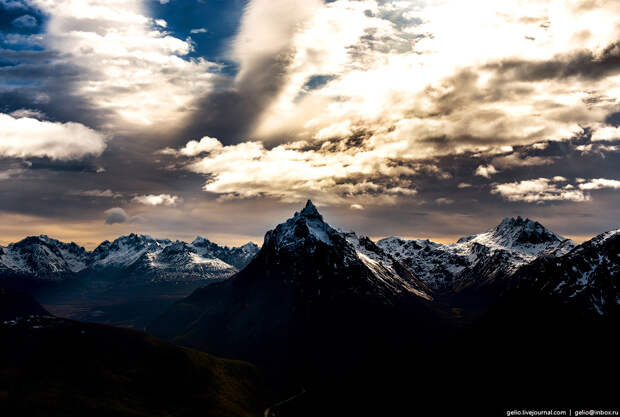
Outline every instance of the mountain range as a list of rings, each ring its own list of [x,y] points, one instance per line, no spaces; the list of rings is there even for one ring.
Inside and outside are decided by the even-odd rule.
[[[497,227],[448,245],[428,241],[387,238],[374,243],[369,238],[335,229],[326,223],[311,201],[299,212],[267,233],[261,250],[245,269],[227,280],[201,288],[176,303],[147,328],[150,333],[176,343],[257,364],[281,391],[281,396],[296,399],[270,411],[275,415],[318,415],[329,409],[336,415],[350,412],[364,414],[376,407],[374,414],[386,413],[386,404],[402,406],[412,394],[423,408],[456,412],[459,408],[442,402],[442,392],[462,401],[472,401],[482,390],[508,402],[519,385],[539,386],[504,362],[508,358],[533,373],[545,365],[543,357],[519,343],[498,347],[496,336],[528,339],[529,334],[539,335],[539,348],[556,347],[557,334],[548,330],[549,325],[566,338],[572,329],[605,327],[604,335],[617,323],[618,294],[616,285],[618,253],[617,231],[608,232],[580,245],[553,233],[537,222],[519,217],[504,219]],[[596,349],[600,354],[570,365],[575,375],[585,375],[594,358],[610,360],[605,349],[576,343],[581,353],[569,347],[553,355],[563,359]],[[532,393],[532,398],[557,400],[575,389],[559,378],[568,371],[563,368],[550,378],[557,384],[549,391]],[[477,385],[458,384],[459,372],[484,375],[488,378]],[[497,375],[497,369],[512,370],[514,376]],[[503,392],[493,378],[510,387]],[[598,383],[588,388],[606,392]],[[361,406],[356,398],[368,399]]]
[[[56,282],[102,272],[121,272],[126,276],[138,276],[153,281],[177,281],[219,279],[229,277],[245,266],[259,250],[258,246],[250,242],[240,247],[232,248],[217,245],[202,237],[197,237],[191,244],[167,239],[156,239],[149,236],[132,234],[118,238],[112,242],[104,241],[92,251],[88,251],[74,243],[66,243],[44,236],[32,236],[0,248],[0,279],[14,278],[35,283]]]
[[[214,243],[203,237],[198,237],[191,243],[154,238],[146,235],[130,234],[111,241],[104,241],[90,252],[74,243],[66,243],[44,236],[33,236],[0,248],[0,285],[24,293],[33,295],[53,314],[77,320],[142,328],[166,309],[172,302],[188,295],[198,287],[229,278],[245,266],[259,250],[258,246],[250,242],[240,247],[231,248]]]
[[[504,415],[506,410],[527,398],[531,407],[567,407],[612,406],[615,394],[603,375],[618,375],[614,338],[619,323],[618,262],[620,255],[620,229],[607,232],[579,245],[526,218],[507,218],[486,232],[465,237],[452,244],[392,237],[374,242],[367,237],[331,227],[310,200],[304,208],[266,234],[262,247],[251,244],[229,250],[199,237],[191,244],[131,235],[103,243],[92,252],[44,237],[29,238],[3,249],[1,260],[6,270],[21,270],[28,280],[61,280],[78,276],[91,283],[86,295],[119,279],[129,287],[114,285],[113,297],[135,291],[150,294],[145,300],[130,299],[114,314],[127,315],[137,310],[152,309],[140,321],[151,334],[179,345],[255,364],[264,376],[269,391],[267,416],[354,415],[395,415],[406,409],[437,415],[473,414],[478,415]],[[157,303],[154,288],[160,289],[167,302]],[[106,309],[99,299],[97,311]],[[172,288],[182,289],[171,298]]]

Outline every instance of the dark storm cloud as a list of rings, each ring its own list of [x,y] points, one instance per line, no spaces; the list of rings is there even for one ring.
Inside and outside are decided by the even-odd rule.
[[[503,78],[513,79],[523,81],[540,81],[552,79],[563,79],[571,77],[578,77],[589,80],[596,80],[620,72],[620,41],[607,46],[600,54],[596,54],[589,50],[578,51],[567,55],[559,55],[544,61],[531,61],[519,59],[508,59],[500,62],[487,65],[485,69],[493,70]]]
[[[3,48],[0,48],[0,61],[16,64],[34,63],[44,64],[51,59],[60,57],[58,53],[54,51],[44,50],[15,50]]]
[[[81,96],[74,93],[77,83],[89,79],[89,73],[86,69],[70,63],[60,63],[61,56],[57,51],[49,50],[22,50],[0,49],[0,60],[11,64],[0,68],[0,112],[9,113],[16,110],[23,109],[36,110],[44,113],[49,120],[63,122],[79,122],[91,127],[95,127],[101,124],[109,116],[105,110],[94,108],[90,101],[89,97]]]
[[[216,137],[226,144],[235,143],[246,139],[256,124],[258,119],[264,111],[286,84],[284,82],[290,62],[290,51],[284,51],[276,56],[266,56],[252,62],[250,67],[245,69],[244,73],[234,81],[226,78],[221,78],[214,92],[209,93],[194,105],[197,109],[185,124],[187,126],[180,134],[179,145],[184,143],[189,138],[200,138],[204,136]]]
[[[610,125],[616,127],[620,127],[620,112],[616,112],[610,114],[606,117],[605,122]]]
[[[129,215],[122,208],[116,207],[105,211],[106,216],[105,220],[105,224],[111,225],[112,224],[127,223],[130,219]]]
[[[482,86],[478,83],[481,74],[474,68],[467,68],[460,71],[442,81],[442,87],[428,86],[424,92],[425,96],[431,98],[431,107],[423,112],[416,109],[411,110],[410,116],[427,117],[432,118],[448,116],[472,108],[476,111],[476,105],[484,103],[496,103],[507,99],[516,100],[528,96],[535,90],[531,87],[495,82],[495,79],[487,85]],[[506,116],[501,110],[487,109],[480,109],[473,115],[485,122],[491,122]],[[470,138],[476,143],[475,137]]]
[[[56,81],[69,82],[80,78],[84,76],[83,70],[74,65],[58,63],[59,64],[51,64],[43,62],[37,64],[23,64],[7,66],[0,68],[0,75],[4,83],[11,82],[34,82],[38,83],[42,80],[51,78]]]
[[[67,172],[80,173],[80,172],[89,173],[96,173],[100,166],[97,158],[88,158],[72,161],[59,161],[48,158],[29,158],[28,161],[30,170],[43,170]]]
[[[44,114],[47,120],[61,122],[78,122],[90,127],[96,128],[102,125],[110,115],[109,111],[94,107],[89,97],[74,94],[76,84],[88,78],[88,74],[84,69],[72,64],[53,64],[48,61],[58,58],[57,53],[50,51],[0,51],[0,61],[4,55],[10,60],[21,60],[25,63],[10,66],[0,67],[0,112],[8,113],[22,109],[35,110]]]

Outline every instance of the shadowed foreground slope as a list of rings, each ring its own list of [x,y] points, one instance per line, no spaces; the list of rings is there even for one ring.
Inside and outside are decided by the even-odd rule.
[[[260,381],[255,368],[247,363],[217,358],[208,354],[175,346],[134,330],[82,323],[57,318],[32,316],[0,325],[0,415],[12,416],[220,416],[224,417],[261,415],[264,408],[259,391]]]
[[[17,317],[29,315],[50,315],[32,296],[14,292],[4,287],[0,287],[0,322],[13,319]]]

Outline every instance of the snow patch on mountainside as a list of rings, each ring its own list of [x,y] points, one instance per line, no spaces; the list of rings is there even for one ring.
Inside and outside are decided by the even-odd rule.
[[[374,274],[379,279],[392,289],[397,292],[407,291],[427,300],[431,300],[433,298],[422,289],[414,287],[411,283],[401,277],[394,267],[394,261],[396,260],[385,253],[366,237],[359,237],[353,232],[343,233],[347,241],[354,249],[357,256]]]
[[[557,259],[551,273],[536,271],[530,273],[537,275],[546,274],[545,278],[550,280],[552,287],[551,293],[567,299],[579,300],[600,315],[604,315],[609,308],[619,303],[620,297],[620,286],[617,281],[620,274],[620,268],[618,263],[620,255],[620,229],[601,234],[577,247],[572,251]]]

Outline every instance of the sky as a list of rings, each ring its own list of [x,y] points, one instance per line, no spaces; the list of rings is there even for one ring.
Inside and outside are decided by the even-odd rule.
[[[332,225],[376,238],[394,235],[447,242],[491,228],[507,216],[534,218],[556,232],[580,241],[620,225],[620,2],[597,0],[468,0],[331,0],[0,0],[0,246],[39,233],[92,248],[102,241],[132,232],[188,241],[199,235],[223,244],[261,243],[265,232],[290,216],[311,198]]]

